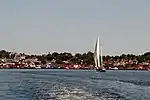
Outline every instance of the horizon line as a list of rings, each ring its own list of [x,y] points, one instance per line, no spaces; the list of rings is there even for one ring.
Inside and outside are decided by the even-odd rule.
[[[20,51],[10,50],[0,49],[0,51],[5,50],[3,51],[9,52],[22,53],[23,53],[27,55],[43,55],[51,53],[50,54],[57,52],[56,53],[60,54],[61,53],[66,53],[64,52],[68,53],[72,53],[70,54],[74,55],[78,53],[82,54],[90,52],[94,53],[94,51],[89,51],[91,50],[84,52],[71,52],[67,51],[59,52],[61,51],[56,51],[42,52],[44,53],[40,52],[33,52],[29,51],[31,52],[26,52]],[[122,52],[119,53],[118,51],[117,54],[110,54],[105,52],[104,54],[103,52],[103,56],[120,56],[124,54],[126,55],[130,54],[135,55],[142,55],[148,52],[150,52],[150,51],[146,51],[142,53],[136,52],[127,53],[126,51],[126,53],[124,52],[120,53]]]

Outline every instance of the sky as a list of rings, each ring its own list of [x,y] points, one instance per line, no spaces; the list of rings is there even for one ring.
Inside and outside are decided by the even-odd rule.
[[[149,45],[150,37],[150,0],[0,0],[0,50],[4,49],[10,51],[14,50],[17,52],[24,52],[30,54],[39,54],[51,52],[59,52],[82,53],[90,51],[94,51],[94,47],[96,40],[99,35],[100,41],[103,46],[103,55],[119,55],[123,53],[127,54],[128,53],[138,54],[142,54],[150,50],[150,43]]]

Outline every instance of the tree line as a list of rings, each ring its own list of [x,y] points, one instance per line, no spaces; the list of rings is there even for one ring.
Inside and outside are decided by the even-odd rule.
[[[23,53],[20,55],[25,55],[26,57],[26,59],[31,58],[38,58],[38,60],[42,62],[44,65],[47,62],[51,61],[55,59],[55,60],[57,64],[61,64],[64,62],[62,61],[67,61],[74,64],[80,64],[93,65],[94,63],[93,54],[94,53],[90,51],[86,53],[75,53],[77,54],[73,55],[72,54],[67,52],[59,53],[55,52],[41,55],[27,55]],[[150,52],[147,52],[141,55],[127,54],[123,54],[119,56],[112,56],[106,55],[108,56],[103,56],[103,60],[106,61],[111,60],[109,59],[118,60],[125,59],[132,60],[136,59],[138,62],[139,63],[144,62],[142,61],[150,60]],[[14,56],[15,55],[11,56],[9,55],[12,53],[4,50],[1,50],[0,53],[0,58],[13,58]]]

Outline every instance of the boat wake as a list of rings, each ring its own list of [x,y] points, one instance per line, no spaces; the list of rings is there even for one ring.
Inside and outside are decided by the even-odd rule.
[[[87,91],[83,89],[74,87],[66,87],[62,86],[59,84],[60,85],[55,85],[55,86],[49,89],[47,88],[49,88],[48,85],[43,88],[39,87],[41,88],[35,88],[34,92],[35,90],[34,98],[31,100],[43,100],[41,99],[48,100],[122,100],[121,98],[123,97],[119,97],[117,94],[113,93],[109,93],[105,92],[106,93],[102,92],[104,93],[99,92],[95,93],[94,94]]]
[[[103,80],[116,81],[127,83],[130,83],[135,85],[146,86],[150,86],[150,81],[146,80],[147,81],[139,80],[124,80],[118,79],[114,79],[100,78],[95,78],[91,77],[91,79],[96,80]]]
[[[120,72],[116,73],[111,72],[107,73],[95,73],[95,71],[42,71],[44,72],[38,71],[32,71],[26,72],[22,71],[24,72],[6,72],[0,73],[1,75],[6,77],[1,77],[0,84],[0,94],[1,92],[0,100],[150,100],[150,83],[148,79],[142,78],[138,78],[140,77],[144,77],[145,73],[139,73],[134,76],[129,72],[125,74],[125,76],[123,72],[119,73]],[[131,76],[132,75],[132,77],[128,77]],[[138,77],[136,76],[139,75]],[[1,95],[3,94],[4,96]]]

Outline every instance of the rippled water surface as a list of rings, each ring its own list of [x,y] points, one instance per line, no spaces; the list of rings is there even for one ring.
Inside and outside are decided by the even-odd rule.
[[[116,71],[98,72],[94,71],[72,70],[50,70],[48,69],[44,70],[40,69],[36,69],[24,70],[26,69],[18,70],[20,69],[16,70],[11,69],[5,70],[1,69],[3,70],[0,70],[0,100],[150,100],[150,72],[146,71]]]

